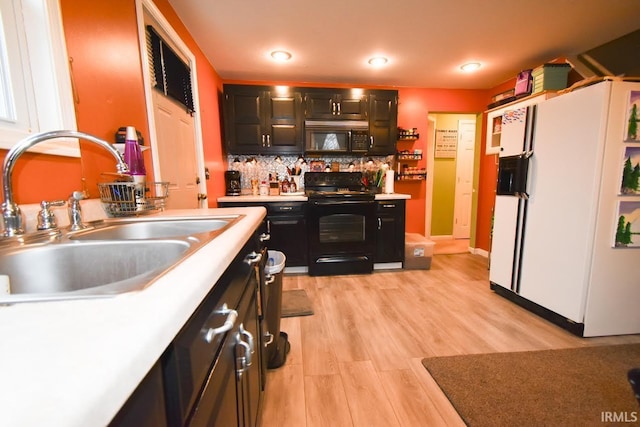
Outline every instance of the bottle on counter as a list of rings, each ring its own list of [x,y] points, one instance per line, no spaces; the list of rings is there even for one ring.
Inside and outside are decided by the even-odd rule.
[[[281,183],[281,193],[289,193],[290,190],[289,181],[284,177]]]
[[[267,181],[263,180],[260,185],[259,188],[259,195],[262,196],[268,196],[269,194],[269,186],[267,183]]]
[[[290,179],[289,186],[289,192],[291,193],[295,193],[298,191],[296,182],[295,181],[293,177],[293,175]]]
[[[145,201],[144,198],[146,191],[146,171],[142,151],[138,143],[137,133],[134,126],[127,126],[126,129],[124,156],[124,160],[129,168],[129,174],[136,184],[134,192],[135,196],[136,210],[144,210]]]

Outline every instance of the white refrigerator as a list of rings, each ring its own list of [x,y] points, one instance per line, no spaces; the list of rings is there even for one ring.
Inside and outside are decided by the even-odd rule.
[[[640,333],[640,191],[637,187],[640,153],[640,120],[640,83],[617,81],[603,81],[541,102],[516,113],[521,119],[512,125],[503,119],[502,140],[508,148],[500,154],[497,191],[491,252],[490,279],[492,290],[580,336],[598,336]],[[621,188],[625,175],[635,176],[635,188]]]

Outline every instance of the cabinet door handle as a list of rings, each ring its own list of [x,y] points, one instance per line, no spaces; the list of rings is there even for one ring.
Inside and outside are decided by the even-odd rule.
[[[381,230],[381,218],[377,218],[378,226],[378,230]]]
[[[262,233],[259,237],[260,242],[262,242],[270,240],[270,234],[266,233]]]
[[[374,137],[372,136],[370,136],[370,148],[373,148],[374,144]]]
[[[270,147],[271,147],[270,136],[268,133],[266,136],[267,145],[265,146]]]
[[[250,348],[248,343],[244,342],[241,338],[240,334],[236,334],[236,346],[240,346],[244,348],[243,355],[236,358],[238,367],[236,370],[237,378],[238,382],[242,378],[242,374],[247,370],[250,365],[250,358],[251,360],[250,352]]]
[[[244,259],[244,263],[245,262],[250,265],[254,265],[260,262],[262,258],[262,254],[261,253],[257,253],[253,250],[251,253],[247,255]]]
[[[209,328],[205,334],[204,338],[207,343],[211,343],[215,336],[227,332],[233,328],[237,319],[238,314],[236,310],[229,309],[225,302],[220,310],[215,312],[221,314],[227,314],[227,317],[223,325],[216,328]]]
[[[341,115],[341,104],[339,101],[337,104],[337,115]]]
[[[250,349],[250,355],[254,353],[255,351],[255,343],[253,335],[248,331],[244,328],[243,324],[241,324],[239,328],[240,334],[245,337],[246,337],[246,341],[249,345]],[[251,364],[251,356],[249,356],[248,365],[249,367]]]
[[[265,147],[265,136],[263,133],[261,140],[262,138],[262,147]]]
[[[275,281],[275,276],[270,274],[267,274],[265,277],[265,286],[267,286],[271,284]]]
[[[264,334],[264,338],[266,338],[266,339],[263,344],[264,346],[265,347],[266,347],[272,343],[273,343],[274,339],[274,335],[268,332]]]
[[[332,101],[331,100],[332,106],[332,115],[336,115],[336,103]]]

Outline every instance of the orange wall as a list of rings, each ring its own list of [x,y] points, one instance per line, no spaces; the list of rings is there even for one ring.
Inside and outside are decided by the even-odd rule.
[[[483,122],[481,142],[480,174],[478,186],[478,199],[476,225],[476,248],[482,249],[488,252],[490,251],[491,243],[490,239],[493,210],[495,203],[495,193],[497,178],[497,154],[493,155],[486,155],[486,114],[483,114]],[[486,104],[489,105],[491,96],[505,91],[511,89],[515,86],[515,78],[488,91]]]
[[[398,126],[405,128],[418,128],[421,138],[412,144],[413,149],[418,148],[423,149],[423,158],[421,166],[425,166],[427,156],[431,153],[427,153],[427,144],[428,114],[438,112],[465,113],[478,113],[486,110],[487,100],[490,96],[489,91],[483,90],[422,89],[418,88],[400,88],[399,93]],[[424,235],[425,225],[425,213],[426,197],[432,197],[426,194],[426,182],[403,182],[396,183],[396,192],[411,194],[411,199],[407,201],[407,207],[406,226],[407,232],[412,232]],[[410,149],[410,146],[404,147],[401,149]],[[478,218],[482,214],[478,212]]]
[[[108,2],[81,2],[74,0],[61,0],[61,5],[69,55],[73,61],[73,76],[78,101],[76,108],[79,129],[111,141],[119,126],[132,125],[141,131],[147,144],[149,137],[142,76],[142,67],[138,43],[135,3],[131,0],[112,0]],[[75,189],[86,188],[94,198],[97,194],[95,185],[101,172],[115,170],[111,156],[89,143],[82,143],[82,160],[40,155],[26,155],[16,166],[14,184],[18,203],[33,203],[45,199],[65,198]],[[219,101],[222,89],[222,81],[196,44],[171,7],[167,0],[155,0],[157,6],[196,57],[199,89],[199,96],[205,163],[212,177],[207,183],[209,206],[216,206],[216,198],[224,194],[223,172],[226,167],[222,144],[219,111]],[[431,112],[477,113],[485,110],[491,95],[514,86],[512,82],[491,90],[459,90],[412,88],[399,88],[399,126],[427,132],[427,116]],[[484,134],[483,130],[477,225],[476,247],[487,250],[490,246],[489,235],[496,175],[495,156],[484,156]],[[424,233],[425,183],[399,183],[396,191],[411,194],[412,199],[408,201],[407,228],[409,232]],[[426,135],[414,143],[413,148],[422,148],[426,154]],[[150,151],[145,151],[149,170],[151,163]],[[328,86],[320,84],[310,86]]]
[[[72,77],[76,92],[76,113],[78,129],[112,142],[118,127],[131,125],[140,131],[148,146],[149,138],[135,6],[134,0],[111,0],[107,2],[82,2],[75,0],[60,0],[68,53],[72,63]],[[108,153],[91,143],[81,142],[82,160],[53,156],[27,154],[16,163],[13,182],[17,203],[35,203],[45,199],[66,199],[72,191],[82,188],[88,190],[91,197],[97,197],[97,184],[101,172],[115,172],[115,162]],[[157,6],[196,57],[202,127],[205,163],[211,173],[211,180],[207,182],[210,205],[215,205],[216,197],[224,194],[223,163],[218,107],[218,96],[222,89],[221,80],[198,47],[169,4],[167,0],[154,0]],[[144,156],[151,176],[151,154],[149,149]]]

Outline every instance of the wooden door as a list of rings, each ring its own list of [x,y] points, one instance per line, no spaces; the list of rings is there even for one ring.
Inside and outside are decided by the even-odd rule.
[[[159,165],[159,179],[169,183],[169,196],[166,203],[166,209],[185,209],[198,208],[200,204],[198,197],[198,171],[195,147],[195,130],[193,117],[188,113],[183,105],[154,90],[153,95],[153,103],[157,142],[156,148]]]
[[[457,239],[465,239],[470,237],[470,228],[473,190],[474,154],[475,144],[475,121],[471,120],[460,120],[458,126],[458,146],[457,151],[456,174],[453,237]]]

